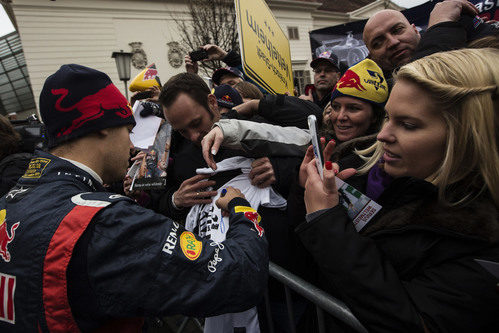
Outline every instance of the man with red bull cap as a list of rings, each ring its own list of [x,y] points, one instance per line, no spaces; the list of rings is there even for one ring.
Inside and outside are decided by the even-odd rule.
[[[129,198],[104,191],[103,184],[123,179],[127,169],[131,145],[129,134],[135,124],[130,106],[106,74],[90,68],[72,64],[63,66],[46,80],[40,96],[40,112],[47,129],[49,153],[37,151],[26,172],[11,191],[0,199],[0,302],[0,332],[20,331],[93,331],[98,330],[140,332],[144,316],[161,316],[175,314],[206,316],[246,310],[259,302],[266,285],[268,264],[267,243],[261,229],[255,222],[259,218],[244,213],[254,211],[239,190],[229,187],[216,204],[230,214],[230,225],[226,241],[217,243],[201,239],[170,219],[142,207]],[[208,265],[217,258],[215,268]]]

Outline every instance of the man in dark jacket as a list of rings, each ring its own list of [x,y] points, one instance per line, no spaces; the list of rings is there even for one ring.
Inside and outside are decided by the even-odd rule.
[[[183,73],[172,77],[164,87],[160,96],[160,101],[164,108],[166,118],[174,129],[171,151],[173,160],[168,177],[171,188],[167,189],[156,202],[155,208],[166,215],[179,219],[185,217],[189,209],[194,205],[210,203],[210,197],[216,195],[216,191],[202,191],[207,187],[215,185],[215,181],[206,181],[206,177],[196,176],[195,169],[207,166],[203,159],[200,144],[202,139],[211,129],[214,123],[221,118],[215,96],[211,94],[209,88],[199,76],[189,73]],[[283,156],[271,160],[265,157],[256,160],[250,175],[253,185],[260,187],[265,187],[273,184],[280,193],[285,196],[289,178],[295,166],[298,166],[301,161],[295,157],[290,161]],[[221,150],[216,157],[217,162],[229,157],[241,155],[242,151]]]
[[[313,102],[323,110],[330,101],[331,97],[331,93],[340,77],[340,64],[336,55],[329,51],[325,51],[310,63],[314,73],[314,88],[307,94],[302,95],[299,97]]]
[[[174,129],[170,153],[173,160],[168,169],[168,188],[161,193],[153,193],[153,209],[175,219],[182,219],[186,217],[192,206],[199,204],[209,204],[218,191],[206,190],[209,185],[215,189],[237,175],[233,174],[225,175],[221,174],[207,180],[208,176],[196,175],[196,168],[208,167],[203,158],[200,144],[202,139],[211,129],[214,123],[220,119],[216,98],[210,91],[208,87],[200,77],[191,73],[182,73],[171,78],[163,87],[160,97],[160,101],[163,106],[165,117]],[[284,197],[288,195],[290,182],[296,169],[301,162],[301,157],[280,156],[271,158],[256,156],[250,157],[259,157],[252,164],[252,169],[249,175],[252,185],[262,188],[272,185],[276,191]],[[262,217],[261,223],[265,230],[269,245],[269,256],[272,261],[292,271],[293,261],[289,255],[290,243],[290,233],[287,223],[287,217],[285,211],[279,209],[260,206],[258,211]],[[215,161],[219,162],[229,157],[245,155],[240,151],[222,149],[215,155]]]
[[[142,317],[175,314],[206,316],[245,310],[258,303],[266,285],[268,264],[267,243],[257,224],[258,216],[238,190],[227,188],[227,195],[216,203],[230,214],[230,225],[225,242],[217,243],[198,238],[170,219],[141,207],[127,197],[105,192],[103,184],[123,179],[127,169],[131,146],[129,134],[135,123],[129,103],[104,73],[75,64],[63,66],[45,82],[40,99],[40,111],[47,130],[50,153],[37,151],[26,172],[13,189],[0,200],[0,278],[4,308],[0,312],[0,331],[94,331],[98,329],[141,332]]]

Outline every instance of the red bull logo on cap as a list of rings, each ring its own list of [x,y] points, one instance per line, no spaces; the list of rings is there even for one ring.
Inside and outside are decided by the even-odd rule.
[[[244,213],[244,216],[252,222],[256,230],[256,231],[260,237],[264,235],[264,229],[259,224],[261,220],[261,218],[257,211],[250,207],[244,206],[236,206],[234,209],[236,213]]]
[[[14,240],[15,234],[15,230],[19,227],[20,222],[13,224],[10,230],[10,236],[7,228],[6,217],[6,210],[0,210],[0,255],[5,262],[10,262],[11,256],[8,250],[8,244]]]
[[[193,233],[186,231],[181,234],[180,239],[180,246],[185,256],[190,260],[196,260],[200,255],[202,251],[202,242],[198,241],[195,237]]]
[[[62,112],[69,112],[75,110],[81,113],[81,116],[73,120],[70,126],[60,131],[56,136],[68,135],[89,121],[97,119],[103,116],[105,112],[114,112],[118,117],[125,118],[133,116],[132,109],[130,104],[113,84],[110,84],[94,94],[86,96],[72,106],[65,107],[61,105],[63,101],[70,92],[67,88],[53,89],[52,88],[51,93],[56,96],[60,95],[55,104],[55,110]]]
[[[147,80],[155,79],[158,73],[157,69],[155,67],[151,67],[155,65],[154,64],[149,68],[148,68],[146,72],[144,74],[143,79],[144,81]]]
[[[351,70],[347,70],[343,76],[337,84],[337,89],[346,88],[353,88],[358,90],[359,91],[364,91],[367,89],[366,88],[362,86],[360,77],[353,71]]]
[[[325,51],[321,53],[318,57],[319,58],[325,58],[329,59],[331,55],[331,52],[329,51]]]
[[[230,96],[228,95],[224,95],[223,97],[222,95],[222,100],[229,102],[232,102],[232,100]]]

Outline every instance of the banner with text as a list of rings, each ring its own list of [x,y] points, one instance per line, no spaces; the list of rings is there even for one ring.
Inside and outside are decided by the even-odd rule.
[[[239,31],[240,45],[243,68],[246,75],[256,82],[270,93],[276,94],[278,93],[293,92],[293,81],[290,49],[288,39],[278,23],[264,0],[254,0],[250,1],[240,0],[235,0],[235,7]]]

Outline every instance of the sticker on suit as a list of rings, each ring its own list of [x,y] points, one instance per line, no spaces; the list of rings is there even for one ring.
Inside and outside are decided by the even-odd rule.
[[[5,208],[0,211],[0,255],[5,262],[10,262],[11,258],[10,253],[8,249],[8,245],[14,240],[15,236],[15,231],[19,226],[20,222],[14,223],[9,230],[6,217],[7,214]]]
[[[252,222],[254,226],[256,231],[260,237],[264,235],[264,230],[259,224],[261,220],[261,218],[257,211],[251,207],[245,206],[236,206],[234,209],[236,213],[244,213],[244,216]]]
[[[194,235],[194,234],[188,231],[185,231],[181,234],[180,239],[180,246],[184,254],[188,259],[193,261],[199,258],[200,255],[202,251],[202,242],[197,240]]]
[[[8,274],[0,273],[0,321],[9,322],[7,323],[15,324],[15,318],[14,297],[16,285],[16,277]]]
[[[21,178],[25,178],[36,179],[41,177],[46,167],[50,162],[52,160],[45,158],[35,158],[30,161],[27,169],[25,173]]]

